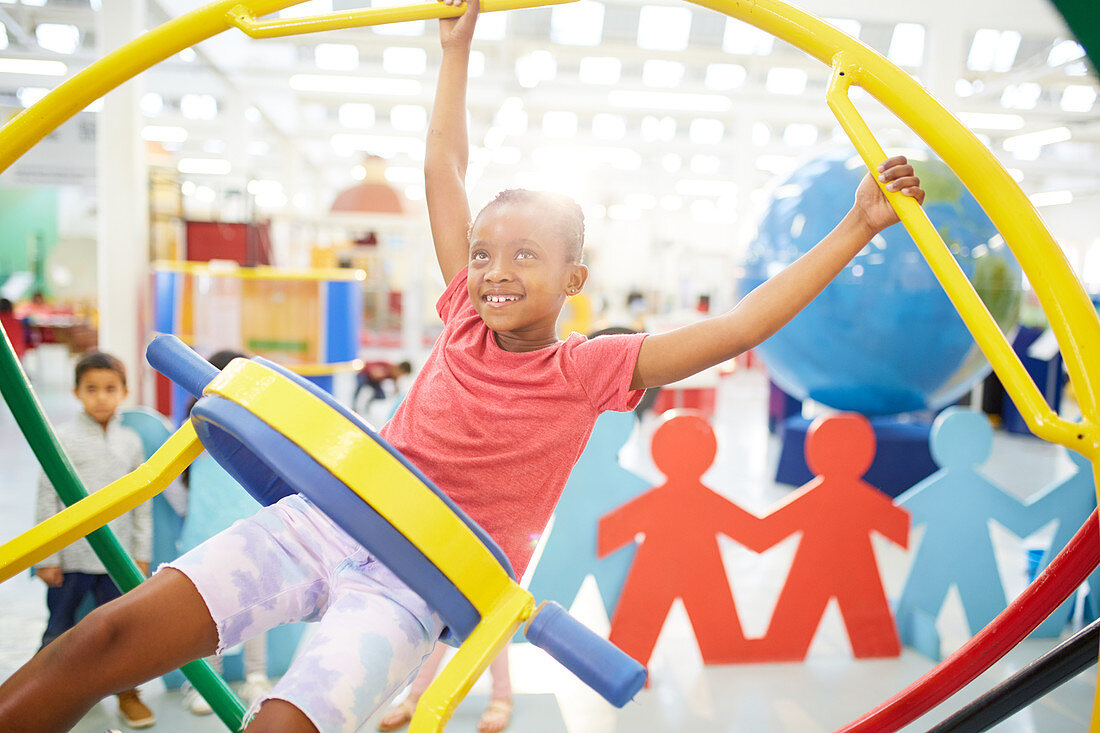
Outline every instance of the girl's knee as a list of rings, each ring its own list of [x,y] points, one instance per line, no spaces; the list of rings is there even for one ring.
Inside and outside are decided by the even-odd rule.
[[[276,698],[270,698],[261,705],[260,709],[244,729],[244,733],[318,733],[318,729],[298,707],[287,701]]]

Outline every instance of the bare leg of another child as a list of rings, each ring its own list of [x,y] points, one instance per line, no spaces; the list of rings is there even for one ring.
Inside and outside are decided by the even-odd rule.
[[[490,665],[492,689],[489,703],[482,715],[477,729],[482,733],[497,733],[505,729],[510,722],[513,708],[507,650],[505,648]],[[422,666],[411,686],[409,693],[403,701],[389,709],[378,724],[378,731],[395,731],[401,729],[411,721],[418,701],[435,677],[446,654],[447,646],[441,643],[437,643],[432,653]]]
[[[506,646],[490,665],[490,671],[492,682],[492,690],[489,703],[482,715],[478,725],[478,730],[482,733],[497,733],[504,730],[510,724],[513,709],[508,654],[508,650]]]

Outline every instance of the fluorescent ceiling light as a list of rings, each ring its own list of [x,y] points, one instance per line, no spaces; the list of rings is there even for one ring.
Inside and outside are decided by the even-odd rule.
[[[804,70],[796,68],[774,67],[767,73],[766,84],[766,89],[773,94],[795,95],[803,94],[809,76]]]
[[[641,49],[679,51],[687,48],[692,17],[690,9],[682,7],[662,6],[650,6],[642,6],[640,12],[637,39],[637,44]]]
[[[185,118],[196,120],[212,120],[216,118],[218,113],[217,100],[212,95],[204,94],[184,94],[180,100],[180,111]]]
[[[967,67],[972,70],[981,71],[991,70],[1000,35],[999,31],[992,29],[979,29],[973,37],[967,60]]]
[[[1070,140],[1072,136],[1069,128],[1063,126],[1010,137],[1005,139],[1003,144],[1006,150],[1012,150],[1034,146],[1042,146]]]
[[[517,80],[523,88],[533,88],[543,81],[552,80],[556,75],[556,61],[549,51],[543,50],[538,50],[517,59],[515,66]]]
[[[1035,108],[1041,95],[1042,88],[1038,83],[1030,82],[1024,82],[1017,84],[1009,84],[1002,93],[1000,101],[1002,106],[1008,109],[1030,110]]]
[[[35,37],[38,44],[43,49],[63,54],[73,54],[79,46],[80,38],[80,32],[76,26],[67,24],[42,23],[35,26]]]
[[[1095,102],[1097,95],[1095,88],[1091,86],[1081,85],[1069,85],[1064,90],[1060,101],[1060,105],[1063,110],[1073,112],[1087,112],[1091,110]]]
[[[1020,115],[996,113],[960,113],[960,118],[970,129],[1001,130],[1018,130],[1024,126],[1024,120]]]
[[[992,66],[992,70],[998,72],[1007,72],[1012,68],[1021,40],[1021,34],[1016,31],[1002,31],[999,38]]]
[[[382,57],[383,69],[389,74],[419,75],[425,73],[427,66],[427,53],[423,48],[409,47],[390,47],[383,50]]]
[[[502,40],[506,34],[508,13],[498,12],[484,14],[479,16],[475,29],[474,36],[474,40]]]
[[[969,80],[959,78],[955,83],[954,88],[956,96],[963,98],[970,97],[974,92],[973,86]]]
[[[187,139],[188,134],[185,128],[178,126],[165,126],[147,125],[142,128],[141,136],[143,140],[157,142],[171,142],[182,143]]]
[[[576,135],[579,122],[578,117],[575,113],[567,111],[549,111],[544,114],[542,120],[542,131],[549,138],[570,138]]]
[[[151,117],[157,116],[164,110],[164,102],[163,98],[160,94],[153,92],[147,92],[142,97],[139,103],[139,106],[144,115]]]
[[[0,73],[9,73],[29,75],[52,76],[64,76],[67,72],[67,67],[65,63],[59,61],[35,59],[21,59],[9,58],[0,60]]]
[[[698,144],[705,145],[714,145],[721,142],[724,131],[724,125],[720,120],[707,118],[696,118],[690,123],[689,132],[689,136],[692,141]]]
[[[894,28],[888,52],[888,58],[900,66],[916,67],[921,65],[923,61],[925,34],[925,30],[923,25],[912,23],[898,23]]]
[[[686,69],[683,64],[673,61],[658,59],[651,59],[644,62],[642,72],[642,81],[644,85],[654,87],[674,88],[680,85]]]
[[[646,193],[631,193],[626,195],[624,200],[627,206],[642,210],[649,209],[653,209],[657,207],[657,200],[654,195]]]
[[[1031,194],[1029,198],[1034,206],[1038,207],[1069,204],[1073,201],[1072,191],[1066,190],[1061,191],[1054,191]]]
[[[724,112],[732,108],[732,102],[728,97],[717,95],[668,92],[619,90],[612,90],[608,95],[608,103],[613,106],[628,108],[657,110],[661,109],[703,112]]]
[[[413,79],[389,78],[373,78],[350,75],[344,76],[303,74],[295,74],[290,77],[289,84],[292,89],[302,92],[348,94],[393,95],[410,96],[419,94],[421,90],[420,82]]]
[[[675,136],[677,126],[676,121],[673,117],[658,117],[649,115],[643,118],[641,125],[641,134],[644,141],[649,142],[667,142],[672,140]]]
[[[625,116],[609,113],[599,113],[593,116],[592,129],[593,136],[602,140],[614,140],[623,139],[626,135],[627,122]]]
[[[178,53],[179,58],[186,63],[193,63],[197,59],[197,55],[195,51],[191,48],[185,48]]]
[[[725,91],[737,88],[744,84],[747,74],[745,67],[737,64],[726,64],[709,64],[706,70],[704,84],[706,88],[716,91]]]
[[[338,119],[341,126],[350,128],[361,129],[371,128],[375,124],[376,118],[376,114],[373,105],[365,103],[344,103],[338,109]]]
[[[605,9],[602,3],[589,0],[580,1],[563,5],[557,5],[552,8],[551,17],[550,40],[559,44],[581,46],[597,46],[601,43]]]
[[[756,55],[765,56],[771,53],[774,43],[774,37],[763,31],[742,21],[727,17],[722,47],[726,53],[744,55]]]
[[[320,69],[328,71],[353,71],[359,66],[359,51],[357,47],[351,44],[321,43],[314,46],[314,63]]]
[[[582,83],[594,85],[611,85],[617,83],[621,75],[621,60],[614,57],[586,57],[581,59],[579,66],[579,78]]]
[[[48,89],[40,87],[22,87],[17,90],[16,95],[19,102],[23,107],[29,107],[36,103],[49,93]]]
[[[1047,64],[1052,67],[1057,67],[1082,58],[1085,54],[1083,47],[1076,41],[1069,39],[1056,41],[1049,52],[1047,60]]]
[[[228,160],[219,158],[181,158],[178,163],[177,168],[182,173],[188,174],[211,175],[223,175],[228,174],[231,170],[231,165]]]

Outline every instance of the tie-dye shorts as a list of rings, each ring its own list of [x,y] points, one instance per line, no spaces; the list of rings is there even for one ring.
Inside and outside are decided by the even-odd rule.
[[[277,625],[297,621],[319,622],[288,670],[269,693],[253,705],[248,714],[253,715],[265,699],[278,698],[298,707],[322,733],[359,730],[371,714],[410,682],[444,627],[441,619],[413,591],[304,497],[294,494],[243,519],[166,566],[182,571],[195,585],[206,604],[218,629],[218,654]]]

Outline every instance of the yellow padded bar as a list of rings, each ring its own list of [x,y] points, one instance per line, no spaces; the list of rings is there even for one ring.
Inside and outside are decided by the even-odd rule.
[[[514,583],[496,558],[440,498],[407,469],[405,465],[363,431],[313,395],[261,364],[237,359],[205,387],[204,395],[218,395],[247,409],[279,433],[288,438],[350,488],[411,541],[459,589],[484,618]]]
[[[0,583],[8,579],[160,493],[197,457],[203,452],[203,447],[189,421],[174,434],[144,463],[135,470],[35,526],[0,547]]]

